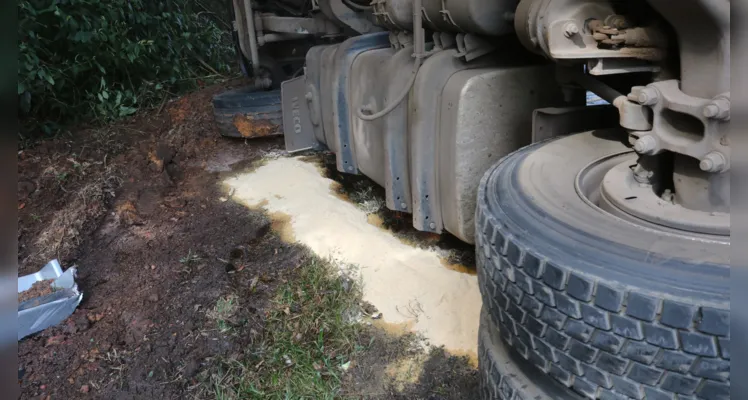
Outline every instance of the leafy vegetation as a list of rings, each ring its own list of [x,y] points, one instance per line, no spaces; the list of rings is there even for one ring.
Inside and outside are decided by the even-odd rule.
[[[87,120],[107,121],[132,114],[139,108],[161,103],[166,97],[195,87],[202,81],[220,78],[229,72],[234,53],[228,26],[223,24],[197,0],[150,1],[146,0],[19,0],[18,5],[18,25],[19,47],[18,82],[19,116],[26,131],[54,132],[66,124]]]

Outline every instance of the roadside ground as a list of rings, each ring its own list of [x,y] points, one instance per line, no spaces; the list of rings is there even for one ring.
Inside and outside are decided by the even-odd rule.
[[[393,335],[372,325],[372,307],[362,300],[358,282],[340,271],[336,263],[319,258],[301,245],[282,241],[272,217],[228,200],[218,183],[230,175],[254,169],[269,158],[282,156],[282,137],[247,141],[221,138],[212,122],[211,96],[243,82],[235,81],[201,90],[111,126],[76,129],[72,134],[31,144],[18,151],[18,249],[19,275],[32,273],[54,257],[66,268],[78,265],[78,281],[85,299],[65,323],[19,341],[19,380],[23,398],[48,399],[91,398],[123,399],[186,398],[304,398],[475,399],[478,375],[467,358],[451,355],[443,349],[426,349],[414,334]],[[342,195],[376,202],[375,186],[347,181],[340,176]],[[408,236],[401,216],[383,215],[384,225]],[[470,261],[471,251],[458,247],[453,256]],[[438,238],[434,241],[452,243],[449,239]]]

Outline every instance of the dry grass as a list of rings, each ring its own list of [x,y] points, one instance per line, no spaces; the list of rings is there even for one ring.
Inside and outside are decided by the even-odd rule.
[[[122,183],[115,165],[107,165],[100,168],[95,168],[88,166],[76,167],[72,173],[64,172],[57,172],[54,168],[49,168],[43,173],[47,176],[51,175],[56,178],[61,190],[70,197],[62,209],[56,212],[47,226],[39,235],[35,242],[35,251],[29,257],[30,261],[43,264],[52,259],[64,257],[81,244],[81,236],[84,226],[102,217],[107,211],[107,203],[115,197],[115,191]],[[85,174],[85,183],[74,190],[66,188],[68,181],[73,178],[77,174]]]

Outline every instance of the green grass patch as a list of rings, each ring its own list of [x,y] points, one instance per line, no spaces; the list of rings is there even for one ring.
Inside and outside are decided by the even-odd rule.
[[[232,319],[237,311],[238,307],[238,302],[235,295],[229,295],[218,300],[214,309],[208,312],[208,316],[212,319],[216,321],[218,328],[221,333],[227,333],[231,331],[232,323]]]
[[[360,310],[361,292],[347,277],[341,277],[336,267],[314,256],[310,257],[296,272],[294,277],[281,285],[271,307],[267,313],[267,321],[261,341],[255,346],[251,356],[244,360],[224,362],[210,374],[209,383],[212,392],[216,399],[326,399],[339,398],[342,379],[351,364],[352,356],[364,349],[356,343],[362,326],[357,320]]]

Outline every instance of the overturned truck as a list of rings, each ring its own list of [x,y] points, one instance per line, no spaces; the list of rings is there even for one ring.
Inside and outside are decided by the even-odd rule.
[[[415,229],[436,233],[448,232],[476,247],[483,308],[479,341],[482,399],[728,399],[730,386],[729,271],[730,215],[730,9],[729,0],[608,0],[290,0],[266,1],[234,0],[236,36],[245,70],[262,89],[282,86],[284,130],[289,151],[324,147],[335,153],[340,172],[365,175],[386,189],[387,208],[412,214]],[[591,91],[609,104],[588,106],[584,100]]]

